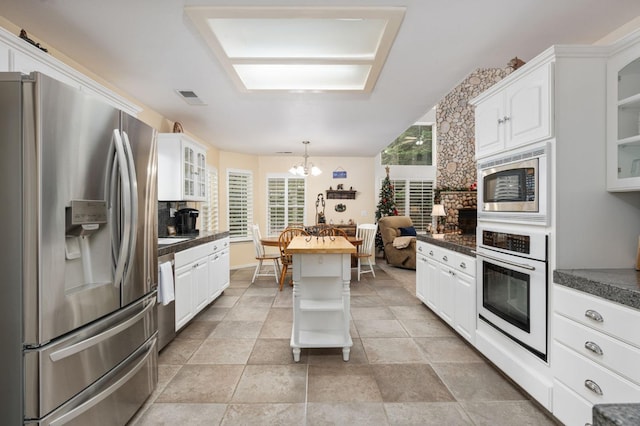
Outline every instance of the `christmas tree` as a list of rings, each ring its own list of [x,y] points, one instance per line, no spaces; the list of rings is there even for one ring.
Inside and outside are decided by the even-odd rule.
[[[398,216],[398,211],[395,203],[394,188],[389,177],[389,167],[386,165],[386,176],[383,181],[380,191],[380,199],[377,206],[376,215],[376,223],[381,217],[388,216]],[[381,251],[384,249],[382,238],[379,229],[376,235],[376,248]]]

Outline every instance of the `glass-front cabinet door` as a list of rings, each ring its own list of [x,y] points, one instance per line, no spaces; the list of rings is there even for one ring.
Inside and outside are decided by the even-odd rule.
[[[158,199],[164,201],[204,201],[206,197],[206,148],[182,133],[159,133],[158,138]]]
[[[194,195],[200,198],[206,198],[206,157],[204,152],[196,152],[196,186]]]
[[[640,190],[640,39],[636,43],[612,56],[608,64],[607,74],[608,84],[607,90],[608,104],[607,157],[607,189],[611,191],[621,191]]]
[[[195,192],[195,172],[194,149],[187,145],[183,147],[183,183],[184,187],[183,191],[185,196],[190,197],[194,196]]]
[[[182,144],[183,166],[183,188],[185,200],[200,201],[206,199],[206,153],[203,147],[197,144],[191,142],[183,138]]]

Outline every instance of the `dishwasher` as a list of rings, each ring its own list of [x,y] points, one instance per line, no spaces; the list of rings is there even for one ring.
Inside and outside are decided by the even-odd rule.
[[[157,305],[158,323],[158,351],[164,348],[176,335],[175,328],[175,300],[166,305],[161,304],[159,301]],[[174,253],[171,253],[158,257],[158,277],[160,277],[160,265],[166,262],[170,262],[172,266],[172,270],[174,273],[174,286],[175,284],[175,270]]]

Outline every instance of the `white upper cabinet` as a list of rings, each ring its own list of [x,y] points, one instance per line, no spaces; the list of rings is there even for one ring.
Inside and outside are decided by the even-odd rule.
[[[551,137],[553,126],[552,120],[553,114],[551,95],[552,83],[551,63],[545,62],[529,70],[523,70],[525,74],[513,74],[505,79],[503,84],[496,90],[490,89],[474,101],[476,105],[475,118],[476,158],[481,158],[523,145],[543,140]]]
[[[640,190],[640,33],[636,33],[634,38],[627,38],[623,43],[623,48],[618,50],[608,61],[607,72],[607,165],[607,188],[611,191]]]
[[[158,135],[158,199],[162,201],[204,201],[206,197],[206,149],[183,133],[164,133]]]

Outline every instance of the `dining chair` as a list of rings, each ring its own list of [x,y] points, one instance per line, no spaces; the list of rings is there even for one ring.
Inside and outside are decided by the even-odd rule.
[[[293,238],[297,236],[307,236],[309,235],[304,229],[300,228],[287,228],[280,234],[279,239],[279,243],[280,259],[282,266],[280,273],[279,286],[279,290],[282,291],[284,282],[288,268],[292,263],[292,255],[287,253],[286,250],[287,247]]]
[[[348,237],[347,233],[343,230],[338,228],[332,227],[327,227],[319,230],[318,235],[319,237],[328,236],[341,236],[347,239],[348,239]]]
[[[252,233],[255,251],[255,257],[258,262],[252,280],[252,285],[258,276],[274,276],[276,283],[278,283],[280,272],[280,267],[279,262],[280,256],[278,253],[270,254],[265,253],[264,247],[261,241],[261,236],[258,224],[254,224],[252,227]],[[274,261],[273,271],[262,273],[263,261]]]
[[[362,239],[362,244],[358,246],[356,256],[357,256],[358,280],[359,282],[361,274],[368,273],[370,272],[375,277],[372,260],[373,254],[373,249],[377,227],[375,224],[362,224],[358,225],[356,234],[359,239]],[[363,271],[361,266],[363,258],[368,260],[369,270]]]

